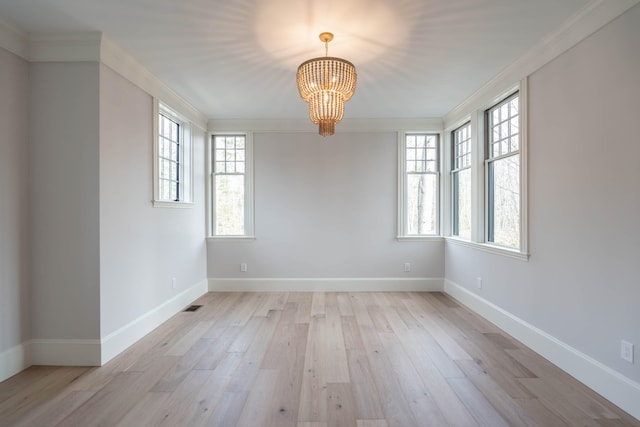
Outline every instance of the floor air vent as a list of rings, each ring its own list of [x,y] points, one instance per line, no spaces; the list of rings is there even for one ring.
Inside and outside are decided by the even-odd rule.
[[[192,305],[188,307],[183,311],[188,312],[194,312],[201,308],[203,306],[201,305]]]

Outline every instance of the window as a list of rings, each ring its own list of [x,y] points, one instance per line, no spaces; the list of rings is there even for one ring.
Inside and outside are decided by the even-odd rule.
[[[485,165],[486,186],[487,192],[486,199],[487,203],[486,218],[487,242],[512,248],[520,249],[521,200],[520,165],[520,119],[519,94],[515,93],[489,109],[485,113],[486,132]]]
[[[433,236],[439,234],[439,139],[437,134],[410,133],[405,135],[401,142],[400,159],[401,163],[400,168],[401,173],[399,194],[400,200],[399,237],[418,236]]]
[[[212,157],[213,161],[212,186],[212,202],[213,206],[212,231],[213,236],[250,237],[253,233],[252,196],[252,149],[251,138],[246,134],[212,135]]]
[[[157,123],[155,127],[156,135],[154,170],[155,181],[154,196],[154,206],[189,205],[192,200],[191,145],[191,136],[189,123],[162,103],[156,103],[157,111],[155,115]]]
[[[471,123],[469,122],[451,132],[452,150],[452,163],[451,167],[452,185],[452,235],[467,239],[471,239],[471,139]]]

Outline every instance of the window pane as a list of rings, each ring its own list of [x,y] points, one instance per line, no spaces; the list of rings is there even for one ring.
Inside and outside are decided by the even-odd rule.
[[[454,187],[453,191],[454,197],[454,218],[453,235],[467,239],[471,239],[471,169],[465,169],[455,173],[453,183]]]
[[[215,235],[244,235],[244,202],[245,198],[244,193],[244,175],[216,175],[215,180]]]
[[[433,235],[437,233],[437,199],[438,195],[437,180],[437,175],[433,174],[409,174],[407,177],[407,219],[407,234],[412,235]]]
[[[512,155],[489,164],[489,241],[496,244],[516,248],[520,247],[520,172],[519,155]]]

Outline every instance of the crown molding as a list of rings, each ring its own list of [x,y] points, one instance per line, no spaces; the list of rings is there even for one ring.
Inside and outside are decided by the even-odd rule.
[[[247,131],[269,133],[318,133],[317,126],[308,119],[210,119],[206,128],[210,132],[222,132]],[[401,130],[409,131],[440,132],[443,128],[443,121],[439,118],[407,119],[388,119],[346,118],[336,125],[336,133],[394,132]]]
[[[5,49],[14,54],[26,60],[29,60],[29,44],[28,35],[24,32],[4,21],[0,19],[0,47]]]
[[[198,110],[183,98],[177,94],[127,52],[108,38],[103,35],[101,39],[100,54],[100,61],[107,66],[140,88],[154,97],[159,99],[165,104],[187,119],[193,124],[204,130],[207,124],[207,118]]]
[[[616,1],[602,0],[591,0],[582,10],[564,22],[562,26],[555,31],[549,34],[535,46],[513,63],[472,94],[468,98],[445,115],[444,120],[444,127],[448,128],[465,116],[476,110],[485,108],[496,94],[508,91],[511,86],[523,79],[571,48],[637,4],[640,0],[620,0]]]

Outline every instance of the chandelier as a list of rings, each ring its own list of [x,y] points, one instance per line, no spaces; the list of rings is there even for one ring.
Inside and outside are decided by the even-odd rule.
[[[309,114],[312,122],[319,125],[319,135],[326,136],[334,134],[334,125],[342,120],[344,112],[344,102],[348,101],[354,93],[357,77],[354,65],[347,60],[328,56],[328,44],[333,38],[333,33],[324,32],[319,35],[320,40],[325,43],[325,57],[313,58],[302,63],[297,69],[297,85],[301,98],[309,104]]]

